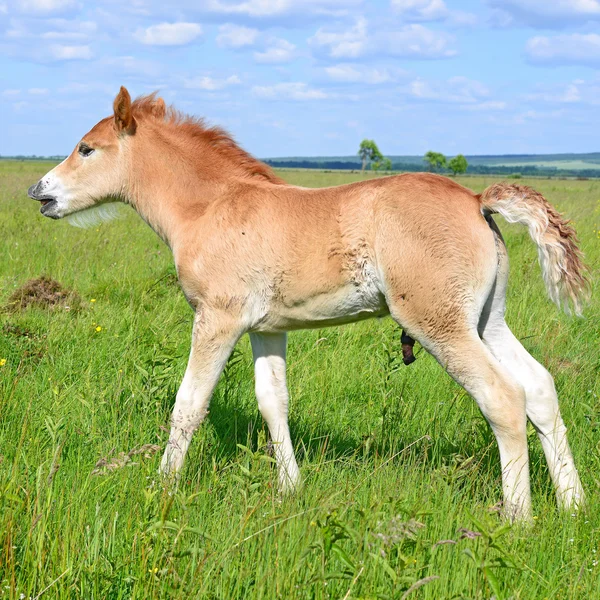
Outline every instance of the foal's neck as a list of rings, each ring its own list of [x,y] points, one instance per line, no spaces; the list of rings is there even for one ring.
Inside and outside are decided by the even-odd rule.
[[[231,187],[240,183],[263,185],[267,184],[280,185],[284,183],[265,165],[254,159],[238,147],[230,138],[226,138],[227,144],[221,143],[221,151],[207,140],[203,140],[201,128],[196,137],[182,135],[180,130],[163,126],[149,124],[138,129],[130,149],[130,179],[128,201],[142,217],[173,250],[190,223],[202,217],[213,202],[227,194]]]
[[[130,161],[130,176],[128,200],[131,205],[168,246],[173,249],[184,220],[189,222],[203,216],[209,205],[223,193],[226,182],[205,176],[197,170],[197,160],[193,160],[178,152],[176,147],[160,143],[149,145],[139,140],[137,144],[144,143],[142,152],[132,149]]]

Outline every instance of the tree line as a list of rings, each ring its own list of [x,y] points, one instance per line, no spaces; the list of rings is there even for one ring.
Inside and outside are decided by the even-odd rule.
[[[360,143],[358,154],[361,159],[362,166],[361,170],[364,171],[368,166],[375,171],[392,171],[392,163],[390,159],[383,156],[374,140],[365,139]],[[459,154],[449,160],[441,153],[429,151],[424,155],[424,162],[429,166],[429,170],[433,172],[440,171],[445,168],[451,171],[453,175],[463,174],[467,171],[468,163],[464,155]]]
[[[423,165],[412,163],[394,163],[382,154],[374,140],[364,139],[360,144],[358,153],[361,163],[361,170],[418,172],[423,171],[425,166],[430,172],[450,173],[454,175],[463,174],[469,170],[469,174],[480,175],[503,175],[508,177],[519,178],[523,176],[536,176],[594,178],[599,177],[600,173],[597,169],[567,169],[550,166],[522,165],[518,167],[499,165],[469,165],[465,156],[460,153],[448,160],[444,154],[430,150],[423,156]],[[266,162],[275,167],[352,170],[356,169],[356,162],[333,160],[307,160],[291,159],[289,160],[267,160]]]
[[[469,164],[468,173],[472,175],[499,175],[511,178],[516,178],[532,176],[537,177],[561,177],[584,178],[599,178],[600,170],[596,169],[567,169],[550,166],[524,165],[518,167],[499,165],[475,165]],[[266,163],[276,168],[308,169],[325,170],[355,170],[360,169],[360,165],[355,161],[323,160],[318,161],[297,159],[281,160],[266,159]],[[411,163],[393,162],[391,172],[421,172],[425,169],[426,165]],[[440,169],[440,173],[449,173],[447,169]]]
[[[429,166],[429,171],[437,171],[447,167],[454,175],[467,173],[468,163],[464,155],[459,154],[449,160],[441,153],[429,151],[424,155],[424,160]]]

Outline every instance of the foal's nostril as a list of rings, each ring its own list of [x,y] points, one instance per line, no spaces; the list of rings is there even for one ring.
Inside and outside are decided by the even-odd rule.
[[[29,187],[28,192],[28,196],[33,199],[37,199],[37,196],[39,192],[38,187],[39,189],[41,181],[38,181],[37,183]]]

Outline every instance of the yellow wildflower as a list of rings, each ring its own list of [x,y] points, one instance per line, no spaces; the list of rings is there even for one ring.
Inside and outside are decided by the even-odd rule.
[[[96,301],[95,297],[94,299],[93,297],[90,301],[90,302],[95,303]]]
[[[0,367],[5,365],[7,361],[7,359],[3,358],[1,359],[0,360]]]
[[[97,326],[95,330],[96,332],[100,332],[102,331],[102,327],[101,326]]]

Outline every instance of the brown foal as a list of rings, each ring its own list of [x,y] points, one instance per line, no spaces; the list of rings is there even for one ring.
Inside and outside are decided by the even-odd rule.
[[[235,343],[248,331],[254,356],[257,402],[274,442],[281,490],[297,487],[300,478],[288,427],[288,394],[286,382],[286,331],[335,325],[389,315],[405,329],[405,359],[412,358],[411,338],[416,339],[477,402],[497,438],[501,459],[505,511],[509,518],[528,519],[531,511],[526,423],[529,418],[540,436],[561,507],[577,507],[585,498],[569,447],[552,377],[521,345],[504,321],[508,260],[503,239],[491,215],[497,212],[510,222],[525,223],[538,250],[543,274],[550,297],[559,305],[579,313],[588,288],[574,230],[541,195],[526,187],[497,183],[478,195],[447,178],[425,173],[390,176],[331,188],[309,189],[286,184],[267,167],[247,154],[222,130],[176,112],[153,95],[133,101],[123,87],[114,101],[114,114],[100,121],[85,135],[69,157],[30,188],[29,195],[41,202],[44,216],[82,221],[104,215],[112,202],[129,203],[172,250],[182,289],[195,314],[189,363],[175,402],[170,435],[160,471],[175,474],[182,466],[192,435],[207,414],[210,397]]]

